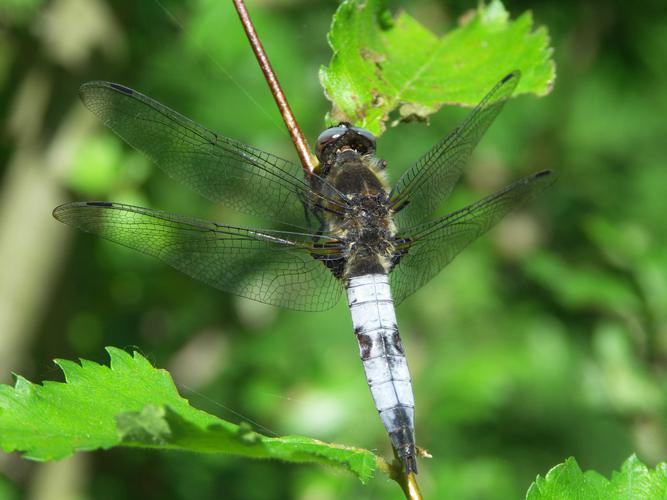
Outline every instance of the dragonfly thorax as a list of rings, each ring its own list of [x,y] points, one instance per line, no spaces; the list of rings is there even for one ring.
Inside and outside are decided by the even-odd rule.
[[[346,212],[344,219],[344,225],[346,229],[354,234],[356,240],[365,244],[371,243],[377,239],[388,238],[391,234],[391,220],[389,216],[389,211],[387,207],[387,197],[383,192],[375,195],[354,195],[350,197],[349,207]]]
[[[337,227],[347,244],[346,266],[345,273],[347,277],[357,276],[368,273],[384,273],[388,271],[390,262],[394,252],[395,229],[388,206],[388,199],[383,189],[373,194],[367,192],[348,195],[349,202],[345,214]]]

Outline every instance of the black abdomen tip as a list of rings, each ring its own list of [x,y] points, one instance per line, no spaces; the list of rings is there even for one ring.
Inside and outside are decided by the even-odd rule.
[[[418,473],[417,466],[416,457],[413,453],[413,455],[410,455],[403,458],[404,466],[404,467],[406,474],[416,474]]]

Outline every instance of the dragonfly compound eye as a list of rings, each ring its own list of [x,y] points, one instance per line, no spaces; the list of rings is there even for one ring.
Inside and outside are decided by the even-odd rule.
[[[359,136],[364,139],[367,144],[366,145],[367,150],[364,152],[367,154],[371,154],[375,152],[376,146],[376,138],[371,132],[366,129],[357,127],[354,127],[350,129],[355,132]]]
[[[319,159],[324,163],[329,162],[334,154],[345,149],[353,150],[362,155],[370,154],[374,154],[375,150],[375,137],[372,133],[365,129],[351,126],[352,125],[344,122],[336,126],[331,127],[322,132],[318,138],[317,143],[316,152]]]
[[[316,151],[318,158],[325,148],[329,145],[333,143],[343,136],[350,129],[345,125],[341,124],[341,125],[328,128],[319,135],[317,140]]]

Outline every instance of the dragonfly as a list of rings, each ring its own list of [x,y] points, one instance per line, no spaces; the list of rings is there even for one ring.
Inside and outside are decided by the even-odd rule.
[[[167,174],[209,200],[251,215],[261,216],[279,223],[279,229],[260,229],[228,225],[147,208],[106,201],[69,202],[54,209],[53,216],[61,222],[160,259],[180,271],[220,290],[272,305],[300,311],[321,311],[333,307],[345,292],[360,355],[370,391],[381,420],[406,473],[417,473],[413,393],[411,379],[396,320],[395,306],[422,287],[467,246],[513,210],[535,197],[553,180],[552,171],[545,170],[529,175],[477,202],[441,217],[433,215],[453,190],[471,156],[473,150],[515,89],[521,73],[514,70],[499,81],[459,126],[417,160],[391,187],[386,177],[387,162],[376,155],[376,137],[368,130],[343,122],[326,128],[317,138],[316,153],[321,168],[310,176],[304,176],[301,166],[212,131],[144,95],[123,85],[100,81],[84,83],[79,94],[86,107],[123,140],[147,156]]]

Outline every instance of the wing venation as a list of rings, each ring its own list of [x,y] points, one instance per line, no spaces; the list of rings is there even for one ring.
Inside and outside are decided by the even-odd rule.
[[[331,308],[338,301],[342,286],[322,261],[341,259],[334,242],[328,240],[326,251],[318,249],[315,243],[319,237],[314,235],[280,231],[258,230],[229,226],[144,208],[108,202],[75,202],[59,206],[54,211],[54,217],[62,222],[155,257],[190,276],[224,291],[261,302],[292,309],[316,311]]]
[[[475,203],[441,218],[399,232],[397,239],[404,242],[404,249],[398,248],[404,253],[390,275],[393,297],[397,304],[420,288],[437,274],[448,264],[467,246],[495,225],[507,214],[534,198],[553,181],[552,171],[543,171],[524,178],[493,194]]]
[[[473,150],[512,94],[520,78],[520,72],[514,71],[501,80],[484,98],[467,117],[465,121],[423,156],[408,170],[398,180],[390,195],[391,202],[396,211],[395,221],[399,229],[410,227],[421,222],[434,212],[449,195],[469,160]]]
[[[313,213],[313,207],[324,205],[342,210],[345,201],[341,198],[331,199],[311,189],[311,185],[304,177],[302,168],[294,163],[213,132],[141,93],[114,83],[95,81],[83,84],[79,91],[83,103],[107,126],[129,144],[146,155],[171,177],[181,182],[211,201],[222,203],[234,210],[309,229],[316,226]],[[321,179],[313,178],[320,185],[326,182]],[[336,192],[331,188],[327,192]]]

